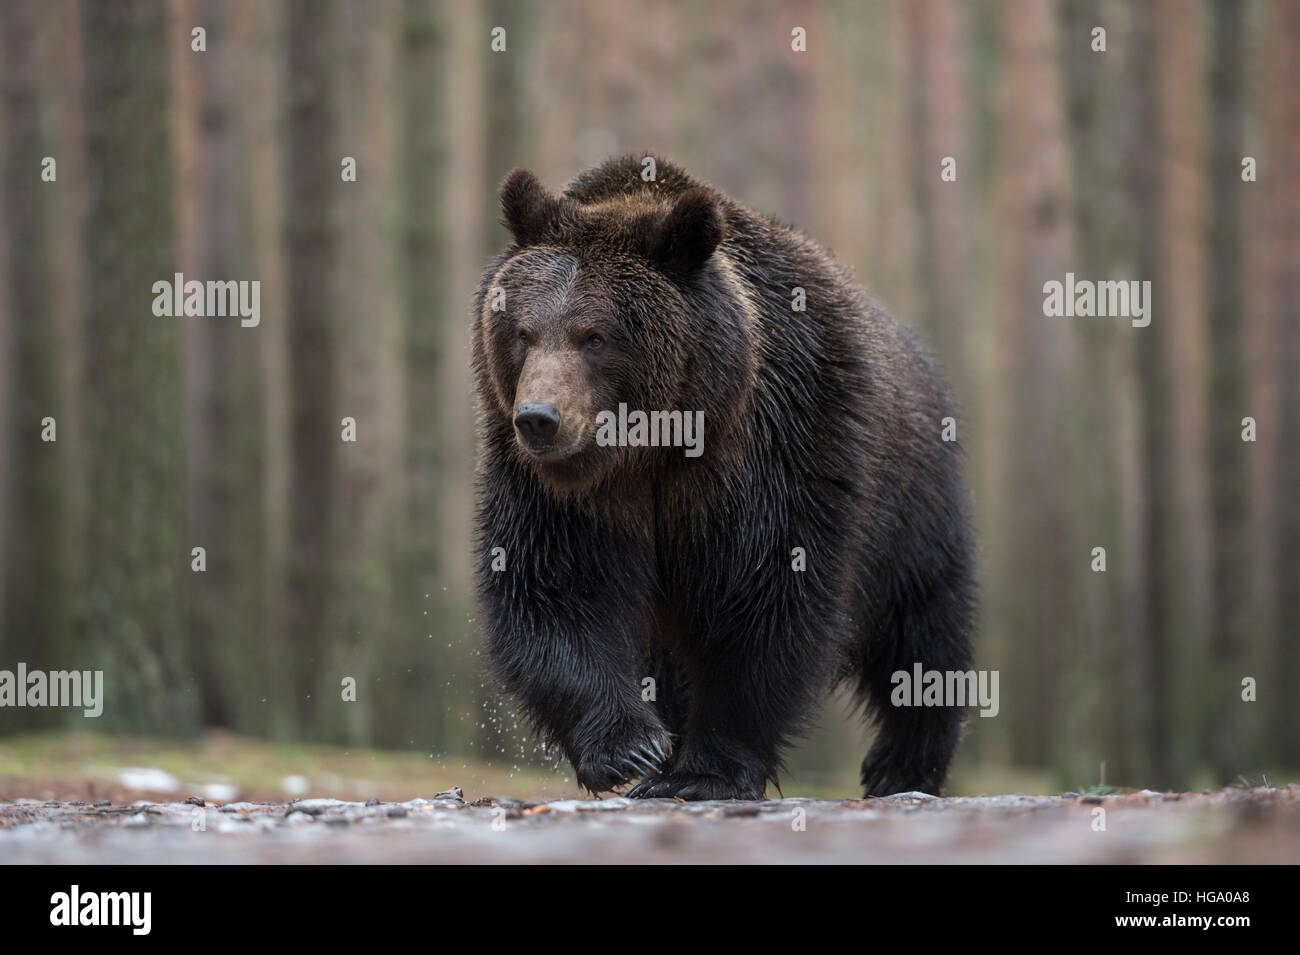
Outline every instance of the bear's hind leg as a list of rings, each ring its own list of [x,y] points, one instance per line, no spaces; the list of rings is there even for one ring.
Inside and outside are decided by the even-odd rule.
[[[939,795],[961,734],[965,711],[946,699],[941,706],[893,706],[893,674],[903,670],[911,680],[918,662],[924,671],[968,671],[971,665],[970,633],[972,624],[973,583],[970,562],[962,558],[960,548],[956,559],[948,562],[943,572],[925,576],[897,574],[887,608],[861,653],[858,689],[876,718],[877,738],[862,764],[861,779],[866,796],[882,796],[900,792],[917,791]]]

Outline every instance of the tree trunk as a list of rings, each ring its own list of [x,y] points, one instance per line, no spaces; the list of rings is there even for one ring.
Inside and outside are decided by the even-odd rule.
[[[1279,105],[1270,132],[1273,143],[1265,177],[1278,184],[1269,188],[1276,259],[1275,296],[1276,308],[1278,401],[1274,431],[1277,436],[1276,487],[1277,516],[1274,583],[1276,611],[1271,673],[1259,677],[1261,700],[1267,700],[1269,736],[1275,741],[1275,752],[1269,755],[1283,767],[1300,768],[1300,722],[1295,713],[1294,688],[1300,680],[1300,444],[1296,441],[1300,433],[1300,178],[1294,171],[1300,168],[1300,73],[1296,71],[1295,56],[1300,47],[1300,4],[1280,4],[1269,7],[1268,40],[1271,75],[1270,92]]]
[[[197,724],[184,604],[185,574],[191,573],[184,505],[185,465],[180,347],[184,318],[155,316],[151,311],[153,283],[170,279],[174,271],[168,80],[169,50],[165,8],[144,0],[85,4],[87,63],[87,144],[92,182],[86,244],[89,263],[86,321],[86,385],[87,471],[93,475],[87,510],[82,647],[97,647],[95,664],[106,670],[107,710],[116,725],[167,732],[185,731]]]
[[[295,0],[287,10],[288,60],[287,160],[285,166],[291,438],[288,632],[296,717],[295,735],[299,738],[321,738],[317,699],[326,691],[325,656],[333,626],[337,584],[331,559],[343,500],[338,484],[337,458],[341,447],[341,409],[334,372],[339,284],[335,272],[340,259],[341,211],[341,180],[340,99],[335,78],[341,68],[340,15],[337,4]]]
[[[1212,5],[1210,89],[1214,134],[1211,156],[1210,308],[1209,449],[1211,536],[1210,604],[1211,678],[1205,702],[1209,724],[1206,728],[1212,767],[1221,784],[1234,779],[1243,769],[1241,689],[1243,651],[1250,629],[1249,585],[1251,560],[1248,544],[1247,476],[1246,457],[1250,446],[1241,440],[1242,418],[1246,414],[1242,341],[1239,317],[1241,259],[1238,191],[1244,187],[1241,177],[1242,135],[1242,34],[1240,5],[1230,0],[1216,0]]]
[[[1067,162],[1064,102],[1057,51],[1059,39],[1052,6],[1033,0],[1010,4],[1002,21],[1005,73],[998,191],[1003,221],[999,342],[1005,343],[1001,366],[1007,381],[1001,431],[989,439],[1005,441],[1006,483],[997,488],[1008,525],[996,557],[1003,581],[1016,583],[1000,610],[1014,654],[1004,668],[1024,691],[1007,710],[1016,761],[1040,765],[1050,762],[1058,725],[1062,647],[1075,639],[1073,593],[1088,566],[1088,551],[1071,539],[1066,480],[1070,473],[1063,401],[1070,391],[1069,319],[1044,316],[1043,287],[1048,280],[1062,281],[1071,257],[1069,171]]]

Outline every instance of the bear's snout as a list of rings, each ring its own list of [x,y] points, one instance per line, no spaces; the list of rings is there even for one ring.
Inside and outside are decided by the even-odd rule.
[[[554,404],[547,402],[526,402],[519,405],[514,420],[514,424],[522,442],[528,447],[540,449],[553,442],[559,430],[561,419],[560,413]]]
[[[542,463],[553,464],[578,452],[584,440],[591,396],[583,361],[576,351],[553,347],[547,342],[530,349],[516,384],[513,422],[516,439],[520,447]]]

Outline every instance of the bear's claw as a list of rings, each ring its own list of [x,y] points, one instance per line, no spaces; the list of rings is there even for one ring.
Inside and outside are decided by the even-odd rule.
[[[595,793],[610,791],[636,777],[647,777],[657,772],[671,754],[671,743],[665,738],[654,737],[647,741],[631,745],[617,754],[606,753],[598,757],[582,760],[577,769],[578,783],[589,791]]]
[[[738,799],[743,800],[762,800],[763,791],[755,786],[719,775],[678,772],[666,772],[645,777],[627,794],[631,798],[678,798],[691,801]]]

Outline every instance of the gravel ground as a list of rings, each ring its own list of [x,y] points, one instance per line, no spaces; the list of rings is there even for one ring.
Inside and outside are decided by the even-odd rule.
[[[21,800],[0,803],[0,863],[378,863],[573,862],[1048,863],[1300,863],[1300,788],[1285,789],[1233,789],[1201,794],[1136,793],[1127,795],[995,796],[942,798],[911,793],[879,799],[837,801],[786,799],[757,803],[606,800],[529,803],[508,799],[482,799],[467,804],[459,789],[402,802],[307,799],[283,803],[136,802],[129,805]]]

